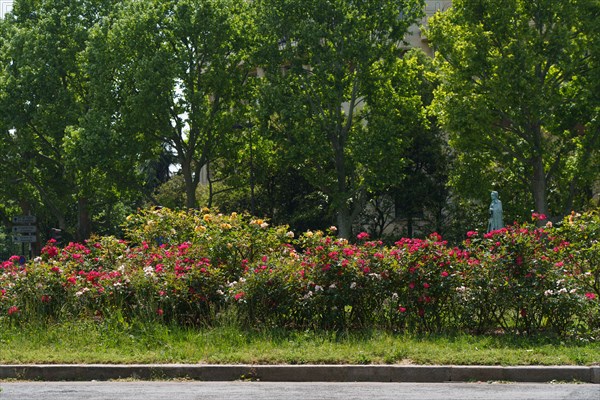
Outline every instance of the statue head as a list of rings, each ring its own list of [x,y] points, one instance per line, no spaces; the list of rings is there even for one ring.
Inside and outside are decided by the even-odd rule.
[[[491,199],[494,200],[498,200],[498,192],[496,191],[492,191],[491,194]]]

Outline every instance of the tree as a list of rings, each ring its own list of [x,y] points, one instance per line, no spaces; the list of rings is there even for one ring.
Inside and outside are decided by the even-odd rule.
[[[433,222],[432,230],[441,231],[441,210],[445,206],[448,159],[445,140],[435,117],[427,110],[433,99],[433,91],[439,84],[438,73],[431,59],[421,49],[412,49],[394,61],[387,75],[374,75],[367,98],[364,115],[368,121],[356,137],[359,162],[364,167],[365,183],[369,194],[371,206],[367,208],[376,212],[371,223],[371,234],[380,237],[395,218],[406,220],[406,235],[413,237],[415,220],[428,219]]]
[[[374,1],[314,0],[307,1],[287,0],[262,0],[254,2],[258,8],[260,37],[264,40],[260,55],[268,82],[260,106],[271,110],[266,112],[270,125],[287,144],[290,160],[313,186],[328,197],[335,212],[340,236],[349,238],[353,221],[364,205],[364,188],[355,153],[361,149],[351,149],[352,138],[362,123],[359,115],[368,87],[369,76],[386,72],[374,70],[373,64],[386,66],[400,54],[399,46],[407,29],[422,14],[423,2],[416,0],[378,0]]]
[[[322,194],[307,182],[301,171],[293,163],[289,163],[284,142],[272,137],[273,131],[257,125],[245,127],[238,139],[236,157],[225,158],[218,160],[218,164],[211,162],[211,172],[209,188],[209,195],[213,200],[212,204],[223,212],[247,210],[254,215],[268,217],[273,224],[288,225],[294,231],[305,231],[309,229],[318,229],[323,230],[331,225],[330,221],[331,217],[327,203]]]
[[[592,171],[588,162],[598,151],[597,129],[598,101],[580,83],[590,82],[593,53],[590,43],[597,42],[600,3],[587,0],[455,0],[451,9],[430,19],[427,35],[436,50],[436,58],[440,63],[443,82],[436,94],[436,108],[445,127],[450,132],[450,141],[461,164],[453,173],[454,190],[473,193],[479,198],[494,185],[498,190],[511,193],[521,205],[520,213],[531,209],[544,214],[561,214],[572,204],[573,192],[566,182],[577,182],[578,176],[586,176],[584,185],[598,179],[598,170]]]
[[[247,2],[230,0],[137,1],[132,0],[125,3],[107,29],[97,31],[98,38],[90,55],[97,70],[105,69],[96,84],[103,94],[98,100],[105,116],[116,131],[128,138],[142,137],[147,145],[164,146],[174,152],[185,183],[186,207],[197,207],[196,190],[200,181],[201,170],[217,153],[227,136],[235,134],[236,112],[241,106],[245,87],[252,69],[246,61],[249,41],[252,37],[252,25]]]
[[[13,12],[1,22],[2,36],[0,43],[0,100],[2,135],[0,143],[8,167],[0,171],[2,181],[14,189],[4,195],[2,200],[17,203],[23,213],[35,212],[42,223],[72,231],[73,224],[77,226],[77,238],[83,240],[89,235],[91,218],[88,199],[99,199],[106,186],[98,184],[107,178],[79,168],[81,155],[71,143],[72,134],[78,131],[87,109],[87,76],[81,67],[81,57],[86,48],[90,28],[110,11],[112,0],[61,1],[23,1],[15,2]],[[92,183],[87,181],[90,176],[96,177]]]

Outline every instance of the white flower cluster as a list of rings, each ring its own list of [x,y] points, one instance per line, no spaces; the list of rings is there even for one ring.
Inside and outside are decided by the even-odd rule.
[[[227,283],[227,287],[231,288],[235,287],[238,283],[242,283],[246,282],[246,279],[240,276],[239,281],[234,281]]]
[[[85,287],[83,288],[81,288],[83,289],[75,293],[76,298],[77,297],[80,297],[85,293],[89,292],[90,290],[89,288]]]
[[[569,290],[566,288],[560,288],[562,289],[554,290],[550,290],[550,289],[545,291],[544,294],[546,297],[554,295],[563,295],[568,293],[571,294],[575,294],[577,291],[577,289],[573,289]]]
[[[143,269],[144,273],[147,278],[152,278],[155,276],[154,269],[152,266],[148,266]]]

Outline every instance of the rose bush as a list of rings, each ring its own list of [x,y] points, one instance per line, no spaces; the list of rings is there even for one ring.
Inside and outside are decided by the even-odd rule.
[[[451,247],[436,233],[424,239],[402,239],[391,247],[370,239],[366,233],[359,234],[353,243],[335,237],[333,232],[306,232],[296,236],[285,227],[272,227],[265,221],[238,214],[224,215],[206,210],[183,212],[162,209],[143,211],[129,218],[126,228],[128,241],[110,237],[96,237],[85,243],[71,243],[61,249],[52,240],[43,248],[41,256],[21,266],[17,255],[0,264],[0,322],[53,321],[81,318],[156,321],[184,325],[211,325],[219,312],[233,308],[246,326],[282,326],[298,329],[359,329],[375,327],[397,331],[428,332],[455,330],[482,332],[498,331],[531,334],[550,331],[557,334],[592,333],[599,329],[600,307],[598,252],[598,213],[572,215],[560,224],[539,227],[533,223],[515,224],[487,234],[469,232],[462,246]]]
[[[390,251],[390,256],[396,260],[395,267],[391,272],[393,284],[391,302],[398,312],[397,323],[412,330],[431,332],[454,328],[457,318],[456,299],[456,288],[460,286],[460,279],[457,261],[461,259],[462,253],[454,249],[450,249],[439,234],[435,233],[424,239],[403,239],[395,243],[395,248]]]
[[[341,329],[371,326],[381,312],[380,306],[389,290],[389,274],[385,262],[391,258],[383,256],[381,243],[367,242],[360,245],[354,245],[343,239],[337,239],[319,232],[306,232],[294,243],[296,247],[289,245],[282,246],[280,251],[263,257],[260,261],[249,265],[241,279],[232,286],[233,290],[239,297],[236,302],[244,315],[252,316],[251,321],[268,322],[303,328],[326,329]]]
[[[464,326],[473,328],[477,331],[489,331],[495,329],[528,333],[551,330],[559,334],[580,325],[582,308],[585,304],[584,292],[580,286],[577,274],[573,274],[569,267],[571,259],[560,249],[566,242],[558,237],[550,224],[544,229],[532,224],[516,224],[482,235],[472,233],[465,243],[464,250],[468,256],[464,258],[462,267],[463,285],[459,290],[462,294],[460,304]],[[563,243],[555,246],[556,240]],[[533,222],[540,217],[536,215]]]
[[[242,260],[252,262],[279,247],[280,243],[287,243],[292,239],[287,236],[287,226],[271,227],[267,221],[236,213],[226,215],[206,209],[199,210],[176,211],[165,208],[145,209],[136,214],[129,216],[124,226],[125,236],[128,241],[139,245],[144,243],[152,248],[163,244],[174,245],[189,242],[197,257],[205,257],[211,260],[211,264],[216,267],[227,269],[233,280],[242,272]]]
[[[600,334],[600,213],[597,209],[586,213],[581,214],[573,212],[562,220],[555,229],[554,247],[552,251],[565,260],[564,266],[568,276],[577,281],[577,285],[580,289],[581,298],[585,305],[582,311],[582,318],[592,330],[593,328]]]

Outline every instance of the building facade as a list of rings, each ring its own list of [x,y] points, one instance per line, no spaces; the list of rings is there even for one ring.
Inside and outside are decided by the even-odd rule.
[[[13,0],[0,0],[0,17],[4,17],[4,15],[12,10]]]
[[[433,51],[429,46],[427,39],[423,33],[422,27],[426,27],[429,18],[439,11],[445,11],[451,7],[452,1],[450,0],[425,0],[425,15],[421,21],[417,25],[413,25],[409,30],[408,34],[405,39],[410,47],[422,48],[425,52],[431,56],[433,56]]]

